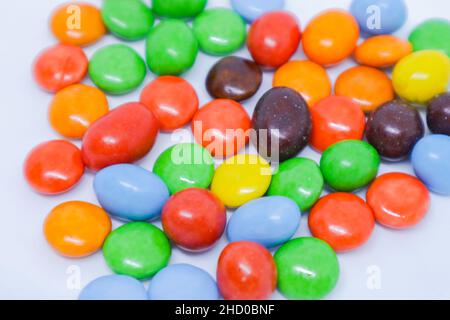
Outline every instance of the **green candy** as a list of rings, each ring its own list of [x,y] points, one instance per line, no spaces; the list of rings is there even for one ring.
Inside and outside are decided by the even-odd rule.
[[[207,0],[152,0],[152,4],[153,10],[157,15],[165,17],[174,18],[190,18],[195,16],[202,12],[206,6]]]
[[[149,33],[154,21],[154,17],[149,7],[140,0],[106,0],[103,2],[102,13],[102,17],[105,24],[109,31],[118,37],[130,41],[139,40],[145,37]]]
[[[134,49],[122,44],[114,44],[102,48],[95,52],[89,64],[89,74],[93,82],[101,89],[109,93],[118,95],[127,93],[137,88],[143,81],[146,75],[146,66],[144,61]]]
[[[159,156],[154,165],[153,172],[159,176],[166,184],[172,194],[188,188],[208,188],[211,183],[214,173],[214,162],[209,152],[204,148],[197,144],[178,144],[167,149]]]
[[[103,248],[103,255],[108,266],[116,273],[131,276],[140,279],[146,279],[151,277],[168,264],[171,254],[171,249],[169,241],[164,233],[154,225],[144,222],[130,222],[112,231],[105,241]]]
[[[271,184],[268,191],[268,195],[273,196],[285,196],[295,201],[300,208],[302,212],[306,211],[314,205],[323,191],[324,181],[322,174],[318,165],[312,160],[304,158],[294,158],[283,162],[279,167],[277,172],[272,178]]]
[[[159,75],[179,75],[193,66],[198,53],[198,44],[192,31],[185,22],[178,20],[165,20],[152,29],[147,39],[147,62],[151,71]]]
[[[320,299],[324,297],[334,289],[339,277],[339,263],[336,255],[332,248],[325,242],[317,238],[305,237],[291,240],[280,247],[276,252],[274,257],[278,272],[278,288],[283,295],[290,299]]]
[[[246,25],[243,19],[236,13],[230,9],[220,8],[206,10],[196,17],[193,23],[193,31],[199,43],[200,49],[206,53],[214,55],[226,55],[239,49],[244,44],[246,37]]]
[[[439,50],[446,54],[450,57],[450,22],[445,19],[430,19],[417,26],[412,32],[409,37],[409,41],[413,46],[413,51],[428,50]]]
[[[380,163],[380,157],[375,148],[366,142],[357,140],[347,140],[335,144],[328,148],[323,154],[320,163],[320,167],[325,180],[332,189],[339,191],[353,191],[367,185],[376,177]]]

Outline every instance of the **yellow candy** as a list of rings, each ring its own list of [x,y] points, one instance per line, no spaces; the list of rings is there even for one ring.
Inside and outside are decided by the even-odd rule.
[[[257,155],[238,155],[228,159],[221,165],[217,169],[214,176],[211,187],[212,192],[228,207],[234,208],[242,205],[251,200],[261,197],[266,193],[271,181],[271,169],[269,164],[264,159]]]
[[[436,95],[447,91],[447,88],[450,77],[450,59],[444,54],[439,51],[429,50],[415,52],[409,55],[398,62],[393,71],[393,83],[396,93],[402,98],[411,102],[418,103],[426,103]]]

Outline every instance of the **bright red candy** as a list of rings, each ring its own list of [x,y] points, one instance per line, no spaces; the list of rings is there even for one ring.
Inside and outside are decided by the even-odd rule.
[[[377,221],[385,226],[396,229],[402,229],[412,227],[422,220],[430,208],[430,194],[426,187],[420,180],[413,176],[402,173],[387,173],[377,178],[373,183],[368,190],[366,197],[368,203],[373,210]]]
[[[277,269],[273,258],[270,252],[260,244],[248,241],[239,241],[228,244],[223,250],[219,258],[217,270],[217,283],[223,297],[228,300],[259,300],[268,299],[276,287],[277,281]]]
[[[37,145],[28,155],[24,164],[24,174],[27,181],[34,190],[41,193],[50,195],[57,194],[67,191],[73,187],[80,179],[84,171],[84,165],[82,159],[80,150],[72,143],[62,140],[53,140]]]
[[[159,122],[161,130],[170,131],[180,128],[187,124],[192,118],[198,109],[199,103],[198,97],[194,89],[191,84],[182,78],[174,76],[161,76],[153,81],[144,88],[141,94],[141,103],[147,107],[155,115]]]
[[[320,152],[324,151],[333,144],[345,140],[360,140],[363,138],[366,120],[364,113],[356,102],[349,98],[337,96],[331,96],[322,100],[311,108],[310,108],[313,125],[312,135],[310,141],[311,146]]]
[[[88,64],[88,60],[82,49],[78,47],[70,45],[59,44],[45,50],[36,58],[33,69],[34,77],[39,86],[45,90],[51,92],[56,92],[70,85],[81,82],[87,72]]]
[[[123,163],[130,163],[138,160],[146,155],[152,148],[158,132],[158,122],[154,115],[144,106],[139,103],[128,103],[114,109],[104,116],[100,118],[91,125],[86,132],[83,139],[82,150],[82,154],[84,162],[88,168],[95,171],[114,164]]]
[[[190,250],[202,250],[210,248],[222,235],[224,231],[226,223],[226,210],[223,204],[214,194],[207,190],[196,188],[189,188],[177,193],[170,198],[164,207],[162,213],[162,223],[164,231],[171,240],[181,247]]]
[[[265,14],[259,18],[251,25],[248,36],[247,45],[250,52],[254,60],[259,64],[266,67],[273,68],[279,67],[288,61],[297,50],[301,39],[301,32],[300,27],[295,17],[287,12],[277,11]]]
[[[337,251],[339,252],[352,250],[364,244],[369,238],[373,230],[375,222],[372,210],[363,200],[354,194],[346,193],[332,193],[320,199],[310,211],[308,223],[312,234],[316,237],[325,241]]]

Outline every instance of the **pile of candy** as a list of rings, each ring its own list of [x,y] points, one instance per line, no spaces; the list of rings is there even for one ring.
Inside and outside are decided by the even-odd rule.
[[[55,94],[49,108],[49,122],[58,134],[69,139],[82,139],[82,149],[65,140],[48,141],[34,148],[25,161],[24,172],[29,185],[40,194],[55,195],[71,189],[87,169],[95,173],[94,188],[100,206],[80,201],[65,202],[54,208],[45,220],[44,231],[48,243],[61,255],[73,258],[84,257],[102,249],[106,263],[115,274],[95,279],[81,292],[80,299],[219,299],[267,299],[277,287],[283,295],[292,299],[321,299],[334,288],[339,276],[338,252],[356,249],[368,240],[376,222],[390,228],[400,229],[414,226],[424,218],[430,206],[430,191],[450,196],[450,94],[446,93],[450,75],[450,22],[439,18],[426,21],[414,29],[408,41],[390,35],[406,23],[407,9],[403,0],[354,0],[349,11],[330,9],[313,18],[303,31],[294,15],[283,10],[284,0],[230,0],[234,10],[223,8],[205,9],[207,0],[152,0],[152,10],[140,0],[104,0],[101,10],[89,4],[69,3],[57,9],[51,17],[51,30],[60,43],[39,54],[34,66],[35,79],[42,88]],[[218,259],[216,282],[207,272],[187,264],[169,265],[172,244],[191,251],[208,250],[226,232],[229,242]],[[159,131],[171,132],[190,123],[197,144],[181,144],[170,147],[158,157],[151,172],[132,163],[142,158],[151,150]],[[210,55],[227,56],[217,62],[205,77],[207,90],[214,99],[201,108],[195,89],[179,75],[193,66],[199,50]],[[109,45],[97,51],[89,61],[81,48],[99,40],[108,31],[120,39],[131,41],[146,38],[146,61],[129,46],[122,44]],[[110,110],[105,93],[119,95],[135,90],[146,77],[147,67],[158,77],[143,89],[139,102],[131,102]],[[261,97],[251,118],[239,102],[255,95],[262,83],[263,69],[275,70],[272,88]],[[377,177],[381,159],[400,160],[410,156],[416,176],[393,172]],[[360,64],[344,72],[337,78],[334,90],[326,69],[352,57]],[[298,229],[301,213],[307,211],[312,237],[291,239]],[[309,159],[296,157],[308,143],[322,155],[319,165]],[[246,43],[254,61],[230,55]],[[425,127],[418,110],[422,104],[427,106],[427,120],[431,135],[425,136]],[[250,130],[278,132],[276,136],[250,138],[246,132]],[[301,43],[308,60],[289,61]],[[251,140],[257,147],[259,155],[241,153]],[[369,185],[365,201],[351,192]],[[111,232],[111,217],[128,221]],[[276,155],[282,164],[272,174],[270,162]],[[378,18],[371,23],[368,8],[378,8]],[[88,72],[96,87],[80,84]],[[159,218],[164,231],[147,221]],[[334,192],[320,198],[325,184]],[[226,159],[215,169],[213,157]],[[236,209],[227,223],[226,208]],[[138,280],[151,279],[148,290]],[[392,79],[385,73],[393,66]],[[276,137],[279,150],[273,154]],[[269,250],[279,247],[273,257]],[[155,27],[155,14],[161,21]],[[365,39],[358,45],[361,32]],[[185,21],[192,18],[192,27]]]

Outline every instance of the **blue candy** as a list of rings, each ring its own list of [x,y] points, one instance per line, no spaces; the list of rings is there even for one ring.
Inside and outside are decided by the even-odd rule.
[[[230,242],[236,241],[247,240],[257,242],[268,248],[277,246],[287,241],[294,235],[298,228],[301,217],[301,213],[296,203],[287,197],[277,196],[270,196],[251,201],[242,206],[233,213],[227,227],[227,235]]]
[[[108,275],[96,279],[89,283],[81,292],[79,296],[79,300],[147,300],[147,296],[146,291],[142,283],[132,277],[121,275]]]
[[[135,165],[127,164],[118,164],[103,169],[96,174],[94,181],[94,189],[98,200],[101,206],[110,214],[124,220],[141,221],[152,219],[160,216],[162,208],[169,197],[169,193],[168,189],[162,180],[155,174]]]
[[[355,17],[357,19],[363,33],[367,35],[373,35],[390,34],[396,31],[402,27],[406,21],[408,16],[406,4],[405,4],[404,0],[353,0],[351,7],[351,12]]]
[[[173,264],[175,265],[170,265],[158,272],[151,280],[148,290],[148,298],[151,300],[215,300],[219,299],[219,292],[216,284],[213,278],[206,272],[201,269],[191,265],[185,264]]]
[[[436,134],[427,136],[421,139],[415,146],[412,153],[412,164],[416,174],[425,184],[430,190],[436,193],[446,195],[450,195],[450,136]]]
[[[277,10],[283,9],[285,1],[283,0],[231,0],[232,8],[245,19],[249,22],[252,22],[258,18],[265,13]]]

